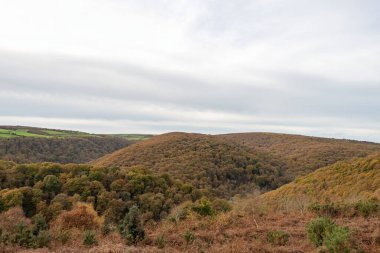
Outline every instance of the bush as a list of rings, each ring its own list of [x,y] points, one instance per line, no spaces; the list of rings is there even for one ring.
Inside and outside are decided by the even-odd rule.
[[[60,231],[59,232],[57,238],[62,244],[63,245],[65,245],[71,238],[71,234],[70,230],[62,230]]]
[[[91,205],[87,204],[78,204],[73,210],[64,212],[57,218],[57,222],[61,229],[66,229],[77,228],[83,230],[89,230],[97,228],[100,226],[100,219],[96,212]]]
[[[46,221],[43,215],[42,214],[38,214],[33,217],[33,227],[32,231],[34,235],[38,235],[40,232],[48,229],[48,226]]]
[[[186,202],[181,205],[173,208],[170,215],[168,216],[168,220],[174,223],[178,223],[179,221],[184,220],[186,219],[189,213],[189,208],[190,208],[192,204],[187,202]]]
[[[327,218],[317,218],[309,223],[308,228],[308,235],[309,239],[313,244],[314,246],[318,247],[324,245],[326,246],[330,253],[343,253],[350,252],[350,232],[348,228],[344,227],[337,226],[334,222]]]
[[[205,198],[203,198],[200,200],[192,206],[192,210],[197,213],[203,216],[212,216],[214,213],[214,211],[211,205],[210,201]]]
[[[277,231],[271,231],[267,233],[267,241],[272,244],[274,245],[283,246],[287,244],[289,240],[289,234],[286,233],[286,232],[279,230]]]
[[[11,234],[11,243],[16,244],[20,246],[28,248],[35,247],[36,247],[35,242],[35,237],[32,232],[31,228],[23,222],[19,222],[16,226],[17,231],[13,234]]]
[[[127,243],[135,243],[145,237],[145,232],[141,223],[141,220],[138,207],[137,206],[133,206],[123,220],[122,224],[120,226],[120,233],[124,239],[126,239]]]
[[[160,249],[163,249],[165,247],[166,243],[165,239],[163,235],[159,235],[156,239],[156,243],[155,241],[156,246]]]
[[[375,199],[371,199],[369,200],[362,200],[355,204],[355,210],[361,215],[367,218],[368,217],[373,214],[377,213],[379,210],[379,204],[377,200]]]
[[[51,241],[51,237],[48,231],[44,230],[43,230],[39,232],[35,239],[36,245],[36,246],[40,248],[44,247],[48,247],[49,246]]]
[[[212,201],[212,208],[217,212],[228,212],[232,210],[232,207],[229,202],[223,199],[216,199]]]
[[[348,228],[344,227],[341,227],[335,226],[332,231],[327,233],[326,236],[325,240],[325,244],[328,249],[330,253],[349,253],[350,251],[350,232]]]
[[[95,236],[95,232],[92,230],[87,230],[84,232],[84,236],[83,243],[84,245],[89,246],[97,245],[97,241]]]
[[[192,243],[195,239],[195,237],[193,233],[189,231],[186,231],[184,235],[184,238],[186,242],[187,245],[188,243],[188,245]]]
[[[325,240],[327,234],[332,232],[331,231],[337,226],[334,222],[327,218],[318,218],[311,221],[308,225],[307,229],[308,237],[312,244],[317,247],[322,246]]]
[[[308,209],[312,212],[319,216],[323,216],[334,217],[338,216],[342,211],[343,207],[337,204],[335,204],[331,202],[328,202],[324,204],[316,203],[311,204]]]

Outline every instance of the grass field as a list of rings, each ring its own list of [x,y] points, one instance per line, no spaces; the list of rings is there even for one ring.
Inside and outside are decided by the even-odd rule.
[[[154,136],[152,135],[136,134],[114,134],[113,136],[125,138],[132,141],[141,141],[149,139]]]
[[[152,135],[136,134],[109,134],[105,135],[91,134],[83,132],[62,130],[48,129],[30,127],[16,126],[0,126],[0,139],[3,138],[7,139],[14,138],[23,137],[46,138],[54,138],[81,137],[112,136],[117,137],[124,138],[131,141],[139,141],[146,140],[152,137]]]

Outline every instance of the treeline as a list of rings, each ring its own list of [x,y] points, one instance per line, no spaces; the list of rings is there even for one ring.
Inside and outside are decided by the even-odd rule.
[[[0,139],[0,159],[12,161],[19,163],[52,162],[63,163],[85,163],[95,159],[131,144],[132,142],[122,138],[106,136],[102,137],[95,136],[97,137],[76,137],[54,138],[42,138],[24,137],[5,139]]]

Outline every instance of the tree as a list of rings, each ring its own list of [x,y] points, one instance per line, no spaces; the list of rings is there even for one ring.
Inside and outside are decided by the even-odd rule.
[[[44,177],[43,182],[43,186],[44,190],[50,194],[50,197],[54,196],[54,195],[60,191],[62,185],[57,176],[53,175],[48,175]]]
[[[120,232],[123,238],[129,243],[135,243],[144,238],[145,234],[144,229],[141,223],[141,220],[139,210],[137,206],[135,205],[130,209],[128,213],[125,217],[120,227]]]

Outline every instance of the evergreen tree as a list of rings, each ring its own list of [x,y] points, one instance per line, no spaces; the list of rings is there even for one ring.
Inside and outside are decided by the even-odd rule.
[[[123,238],[129,243],[135,243],[145,237],[145,234],[144,229],[142,225],[139,210],[138,208],[135,204],[129,211],[126,215],[120,227],[120,232]]]

